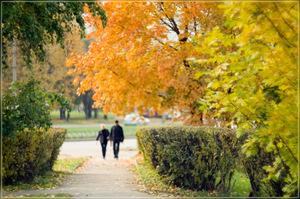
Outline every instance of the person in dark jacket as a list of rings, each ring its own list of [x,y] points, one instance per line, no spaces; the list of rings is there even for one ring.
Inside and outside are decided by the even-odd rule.
[[[110,137],[110,141],[113,141],[113,146],[114,158],[118,159],[119,148],[120,142],[123,142],[124,138],[123,130],[121,126],[119,124],[117,119],[115,122],[115,124],[111,129]]]
[[[106,151],[107,143],[109,139],[109,131],[106,129],[105,128],[104,124],[102,124],[101,127],[102,130],[99,131],[96,140],[100,140],[100,142],[102,149],[103,159],[105,159]]]

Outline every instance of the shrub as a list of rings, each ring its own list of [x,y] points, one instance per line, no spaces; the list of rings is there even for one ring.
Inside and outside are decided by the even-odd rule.
[[[52,169],[54,163],[57,158],[59,151],[59,149],[63,142],[64,142],[67,131],[66,129],[52,129],[46,130],[43,128],[31,129],[33,130],[25,129],[22,131],[17,131],[13,137],[8,136],[4,136],[2,141],[3,147],[2,156],[2,176],[4,184],[12,184],[18,181],[22,181],[31,182],[35,176],[44,172]]]
[[[232,185],[231,181],[238,156],[238,148],[239,144],[235,136],[234,131],[228,129],[201,127],[161,127],[157,128],[139,128],[136,133],[138,142],[139,149],[143,153],[145,160],[151,164],[157,170],[160,175],[164,176],[167,181],[172,183],[177,186],[184,187],[195,190],[209,190],[207,191],[218,190],[227,193],[232,189]],[[221,179],[217,182],[218,176]]]
[[[287,184],[283,180],[288,173],[287,169],[281,168],[284,172],[278,173],[277,179],[268,179],[268,174],[264,167],[272,165],[276,158],[275,152],[267,152],[266,147],[257,143],[255,147],[256,151],[249,156],[242,152],[243,146],[254,133],[248,132],[237,139],[235,130],[207,127],[145,127],[138,128],[136,133],[139,149],[143,154],[145,161],[155,168],[162,177],[169,182],[177,186],[193,189],[210,191],[215,190],[224,193],[229,193],[236,182],[230,182],[236,169],[241,166],[245,169],[245,173],[248,175],[251,185],[249,196],[263,196],[263,191],[270,196],[283,196],[283,187]]]
[[[269,152],[266,150],[266,146],[262,146],[258,143],[253,143],[255,151],[250,156],[244,153],[240,152],[239,157],[242,162],[243,167],[246,173],[249,178],[251,184],[251,188],[249,196],[254,197],[263,196],[263,191],[269,196],[275,197],[279,197],[284,195],[283,188],[287,184],[284,180],[288,172],[288,168],[282,168],[282,164],[280,167],[281,172],[278,173],[277,179],[268,179],[268,173],[265,168],[267,166],[273,166],[273,162],[275,161],[277,155],[273,151]],[[248,142],[246,140],[252,135],[248,133],[239,138],[240,142],[244,143]]]
[[[26,128],[32,130],[42,127],[46,129],[50,128],[52,124],[50,113],[50,109],[54,104],[58,104],[64,109],[71,111],[70,100],[61,94],[53,93],[46,92],[40,85],[39,81],[32,79],[25,83],[13,82],[9,90],[3,95],[2,102],[2,106],[3,124],[2,128],[3,136],[9,136],[13,137],[15,132],[22,131]]]

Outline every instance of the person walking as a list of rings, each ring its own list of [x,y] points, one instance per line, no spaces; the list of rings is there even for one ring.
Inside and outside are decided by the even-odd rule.
[[[106,128],[105,130],[105,125],[103,124],[101,124],[101,129],[103,129],[99,131],[98,134],[97,138],[96,139],[97,141],[100,140],[101,148],[102,146],[102,151],[103,159],[105,159],[106,153],[107,141],[108,143],[109,137],[109,132]]]
[[[114,158],[117,159],[118,159],[119,147],[121,141],[122,143],[124,139],[124,135],[122,127],[120,126],[118,120],[117,121],[116,119],[115,124],[111,129],[110,136],[110,141],[113,141],[113,146]]]

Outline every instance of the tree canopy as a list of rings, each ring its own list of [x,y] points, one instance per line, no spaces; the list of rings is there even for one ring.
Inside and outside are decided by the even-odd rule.
[[[15,40],[17,41],[17,45],[20,47],[23,58],[27,65],[30,65],[32,61],[32,53],[35,54],[39,61],[43,61],[46,55],[45,46],[47,44],[59,43],[63,48],[64,46],[65,33],[72,32],[72,27],[79,25],[81,36],[84,37],[85,33],[85,25],[83,16],[84,10],[84,5],[88,6],[93,16],[101,18],[103,27],[106,23],[106,16],[104,11],[98,3],[90,2],[85,3],[83,2],[2,2],[2,44],[3,58],[5,58],[7,57],[7,47]],[[3,60],[3,64],[7,67],[7,63]]]
[[[120,114],[133,111],[136,106],[140,112],[149,108],[160,111],[173,107],[184,110],[193,116],[188,119],[197,122],[200,114],[197,104],[198,98],[203,94],[205,82],[194,79],[194,73],[199,70],[187,60],[192,57],[202,57],[201,53],[195,54],[192,39],[195,35],[204,34],[216,25],[223,23],[220,10],[216,7],[217,3],[182,2],[178,3],[170,2],[146,2],[142,3],[130,2],[115,3],[111,2],[103,5],[108,17],[107,26],[103,29],[101,20],[95,17],[86,9],[88,14],[85,19],[90,24],[95,24],[96,30],[90,34],[95,40],[90,46],[89,52],[83,56],[74,54],[72,59],[68,59],[68,66],[74,67],[71,71],[77,75],[75,82],[80,83],[79,94],[91,89],[95,91],[94,99],[96,106],[104,106],[104,111]]]
[[[239,126],[237,136],[242,135],[245,131],[250,129],[254,130],[254,134],[244,147],[246,154],[250,155],[258,153],[256,145],[265,146],[267,151],[276,153],[276,160],[273,164],[265,168],[269,175],[268,180],[278,181],[282,176],[287,184],[283,190],[286,196],[294,195],[297,191],[298,174],[298,159],[299,155],[298,146],[298,125],[299,117],[298,112],[299,102],[297,102],[299,81],[298,76],[299,69],[298,38],[299,8],[297,2],[251,3],[227,3],[223,5],[227,18],[225,26],[233,28],[232,34],[223,34],[218,26],[206,36],[199,35],[195,40],[198,44],[198,53],[207,53],[209,58],[199,62],[203,64],[216,64],[213,70],[206,73],[198,73],[198,78],[209,74],[210,80],[205,97],[201,99],[202,109],[206,111],[217,110],[217,116],[230,115],[227,122],[234,122]],[[282,171],[289,167],[288,174]]]

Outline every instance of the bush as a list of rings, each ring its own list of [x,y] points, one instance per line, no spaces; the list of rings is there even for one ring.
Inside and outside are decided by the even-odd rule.
[[[3,96],[2,100],[3,130],[3,136],[8,136],[13,137],[16,131],[22,131],[26,128],[30,130],[41,127],[47,129],[51,127],[52,123],[50,112],[51,108],[54,104],[58,104],[64,109],[71,111],[70,100],[61,94],[53,93],[46,92],[40,85],[39,81],[32,79],[25,83],[13,82],[9,90]]]
[[[164,176],[167,181],[172,183],[177,186],[188,188],[194,190],[208,190],[206,191],[218,190],[224,193],[228,193],[232,188],[232,184],[231,180],[234,173],[237,162],[239,143],[235,136],[235,131],[228,129],[201,127],[170,127],[146,128],[139,128],[136,133],[138,142],[139,149],[143,153],[145,160],[151,164],[157,170],[160,175]],[[217,182],[218,176],[221,179]]]
[[[263,191],[269,196],[276,197],[280,197],[284,195],[283,189],[286,184],[284,180],[288,172],[287,168],[280,168],[283,172],[278,175],[278,179],[268,179],[268,172],[263,168],[266,166],[272,166],[278,154],[276,154],[273,152],[267,152],[264,145],[263,147],[258,143],[254,143],[254,147],[252,148],[256,148],[255,155],[248,156],[245,154],[240,152],[239,157],[241,161],[246,173],[249,178],[251,184],[251,188],[249,196],[254,197],[263,196]],[[244,143],[246,142],[246,138],[249,138],[249,132],[248,134],[240,138],[241,142]]]
[[[37,128],[32,130],[26,129],[22,131],[17,131],[13,137],[8,136],[4,136],[2,141],[3,147],[2,156],[2,178],[5,185],[14,183],[18,181],[22,181],[31,182],[35,176],[49,170],[52,170],[53,165],[59,153],[59,149],[64,141],[67,130],[65,129],[52,129],[46,130],[43,128]]]
[[[178,186],[196,190],[204,190],[209,191],[216,190],[223,193],[229,193],[232,189],[235,183],[231,180],[237,168],[242,166],[249,178],[251,185],[249,196],[264,196],[264,192],[270,196],[283,196],[283,188],[286,184],[283,179],[288,173],[288,169],[280,173],[277,179],[268,179],[268,174],[264,168],[266,166],[271,166],[277,156],[272,152],[267,152],[264,146],[258,145],[254,147],[257,151],[250,156],[242,152],[242,147],[253,133],[247,131],[242,137],[237,138],[234,130],[208,127],[144,127],[138,128],[136,133],[139,149],[143,154],[145,161],[149,163],[168,182]]]

